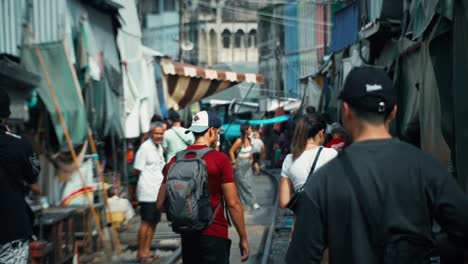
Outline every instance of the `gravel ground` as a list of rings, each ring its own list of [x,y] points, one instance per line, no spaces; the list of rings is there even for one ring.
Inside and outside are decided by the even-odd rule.
[[[275,231],[273,235],[272,247],[268,263],[271,264],[285,264],[285,258],[289,244],[289,240],[292,226],[293,222],[293,212],[287,209],[276,209],[278,210],[276,218],[275,227]],[[321,264],[328,264],[328,250],[326,250],[324,256],[322,259]]]

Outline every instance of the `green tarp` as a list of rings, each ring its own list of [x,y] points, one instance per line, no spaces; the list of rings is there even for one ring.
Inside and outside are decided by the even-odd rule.
[[[429,152],[443,162],[447,160],[446,156],[450,158],[451,163],[449,167],[464,191],[468,193],[468,138],[468,105],[466,101],[468,95],[468,2],[460,0],[441,0],[437,1],[414,1],[411,12],[412,20],[410,27],[414,38],[425,36],[418,54],[424,59],[417,64],[423,77],[420,103],[421,147]],[[450,148],[448,154],[445,145]],[[439,140],[442,134],[444,141]]]
[[[70,67],[67,60],[63,42],[56,43],[38,44],[40,50],[49,76],[68,129],[72,140],[73,144],[82,144],[87,135],[88,129],[87,118],[83,102],[79,93],[80,89],[75,85]],[[52,96],[47,85],[45,73],[41,68],[39,59],[33,46],[23,46],[22,49],[21,61],[25,68],[29,71],[40,76],[41,80],[37,90],[40,97],[44,103],[50,115],[61,151],[68,149],[62,126],[59,120],[59,116],[53,103]]]
[[[119,84],[114,81],[119,74],[113,71],[112,67],[107,62],[105,65],[105,71],[100,81],[89,81],[84,92],[90,124],[93,130],[94,136],[100,139],[112,135],[112,132],[118,138],[124,138],[124,132],[122,118],[123,103],[120,97],[112,87],[112,85],[119,85]],[[121,85],[121,78],[120,80],[120,85]]]
[[[411,18],[408,30],[410,32],[412,32],[413,39],[417,39],[421,38],[433,20],[436,14],[446,17],[444,18],[452,19],[453,15],[453,11],[454,1],[460,1],[458,0],[432,0],[430,1],[418,0],[413,2],[412,0],[410,8]]]

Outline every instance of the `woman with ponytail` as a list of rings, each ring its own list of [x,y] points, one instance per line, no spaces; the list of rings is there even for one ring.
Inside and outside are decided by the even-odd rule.
[[[283,163],[280,184],[279,206],[283,208],[287,207],[293,193],[299,189],[306,181],[309,175],[315,159],[317,158],[316,164],[314,170],[315,171],[337,156],[337,150],[322,147],[325,138],[324,133],[327,125],[325,119],[317,113],[307,115],[300,119],[295,128],[292,141],[291,150],[292,153],[287,155]],[[323,148],[320,152],[320,148]]]

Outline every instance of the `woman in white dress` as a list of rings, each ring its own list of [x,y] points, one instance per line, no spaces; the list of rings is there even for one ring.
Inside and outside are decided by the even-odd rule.
[[[323,144],[325,138],[324,133],[327,126],[325,119],[319,113],[314,113],[306,116],[299,120],[294,131],[291,148],[292,153],[287,155],[282,166],[280,185],[279,206],[282,208],[286,208],[291,198],[292,193],[298,190],[306,181],[314,161],[319,149]],[[314,171],[315,171],[337,156],[337,151],[330,148],[323,148],[317,161]]]
[[[247,122],[246,122],[240,126],[241,137],[236,140],[232,146],[230,150],[230,157],[232,164],[232,166],[235,171],[235,180],[237,187],[239,196],[242,202],[246,209],[251,206],[254,209],[259,209],[260,207],[256,200],[255,194],[254,194],[252,189],[253,187],[252,177],[253,177],[252,167],[253,157],[253,150],[251,141],[250,136],[252,132],[252,126]]]

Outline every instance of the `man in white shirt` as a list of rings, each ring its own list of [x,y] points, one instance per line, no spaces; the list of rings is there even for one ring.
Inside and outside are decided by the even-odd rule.
[[[162,145],[163,137],[165,131],[164,126],[161,122],[155,122],[150,125],[149,137],[140,147],[136,155],[134,166],[134,174],[138,177],[137,190],[137,197],[140,207],[141,223],[138,235],[138,248],[137,259],[142,262],[148,262],[155,258],[151,251],[151,242],[157,225],[160,220],[161,214],[156,205],[156,201],[163,177],[162,171],[165,165]]]
[[[178,152],[186,149],[186,147],[194,143],[194,137],[192,133],[185,134],[187,130],[182,126],[180,120],[180,116],[175,110],[170,110],[168,117],[172,124],[171,128],[165,131],[163,140],[162,145],[165,151],[166,155],[166,161],[168,162]]]

